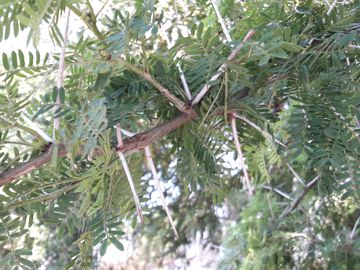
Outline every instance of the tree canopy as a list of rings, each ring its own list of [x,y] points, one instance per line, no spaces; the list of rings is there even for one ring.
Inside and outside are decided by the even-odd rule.
[[[217,263],[217,269],[354,269],[360,262],[360,208],[360,1],[281,0],[223,1],[184,0],[180,1],[104,1],[22,0],[0,2],[0,42],[13,38],[23,44],[20,49],[2,53],[0,94],[0,264],[6,269],[36,269],[47,263],[50,269],[93,269],[111,244],[122,250],[128,227],[132,226],[135,250],[152,250],[150,258],[182,257],[181,249],[200,233],[204,245],[220,247],[221,258]],[[42,224],[55,234],[50,237],[61,245],[73,244],[61,262],[47,254],[44,262],[31,259],[31,248],[38,243],[30,236],[31,227]],[[38,49],[47,34],[56,48],[56,52]],[[50,243],[44,244],[48,251],[57,249]],[[28,40],[18,38],[26,31]],[[26,44],[34,46],[34,50],[25,49]],[[142,237],[148,238],[146,245],[140,241]]]

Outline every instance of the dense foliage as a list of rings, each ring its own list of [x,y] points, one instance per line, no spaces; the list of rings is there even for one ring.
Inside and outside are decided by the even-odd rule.
[[[107,1],[96,10],[89,1],[22,0],[0,2],[0,41],[16,37],[23,31],[28,31],[28,44],[40,45],[45,28],[60,51],[67,38],[61,19],[70,11],[70,20],[77,17],[83,21],[80,29],[69,29],[79,34],[65,46],[65,75],[61,76],[61,53],[18,50],[2,54],[0,101],[0,262],[2,269],[36,269],[41,265],[52,265],[53,269],[84,269],[94,268],[110,244],[121,250],[130,223],[133,228],[136,249],[153,251],[147,259],[149,263],[159,258],[183,256],[180,247],[185,247],[200,233],[204,245],[220,246],[218,269],[353,269],[360,264],[359,208],[360,186],[360,1],[303,1],[273,0],[246,1],[224,0],[217,4],[233,41],[227,40],[211,1],[134,1],[130,7],[120,1]],[[56,250],[57,256],[48,252],[43,262],[29,259],[34,242],[28,230],[40,224],[56,234],[48,237],[64,246],[74,243],[65,253],[46,242],[46,250]],[[144,141],[150,143],[156,168],[165,187],[165,193],[179,236],[177,240],[165,213],[157,199],[158,193],[144,155]],[[125,153],[144,218],[144,224],[137,223],[139,214],[126,173],[117,153]],[[119,144],[115,127],[118,123],[125,130],[141,134]],[[236,149],[231,124],[234,118],[246,165]],[[199,103],[192,102],[208,82],[209,89]],[[192,96],[190,101],[180,78],[183,71]],[[240,43],[241,49],[232,60],[228,58]],[[254,195],[245,185],[248,172]],[[243,37],[253,29],[256,33],[247,41]],[[50,143],[41,132],[55,135]],[[166,129],[163,123],[170,123],[175,128]],[[60,129],[56,128],[54,119],[59,119]],[[173,98],[160,89],[168,89]],[[151,240],[144,243],[139,240],[144,237]],[[221,75],[215,80],[209,79],[216,74]],[[218,71],[225,62],[227,67]],[[239,161],[234,168],[233,160]]]

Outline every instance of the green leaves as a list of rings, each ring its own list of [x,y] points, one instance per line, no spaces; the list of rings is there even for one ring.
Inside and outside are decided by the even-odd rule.
[[[13,51],[9,55],[5,53],[2,53],[2,64],[6,71],[5,76],[5,81],[9,81],[15,76],[22,78],[27,78],[25,77],[31,76],[47,69],[46,65],[50,56],[47,52],[42,58],[39,51],[36,51],[34,57],[34,53],[30,52],[28,53],[28,57],[26,58],[22,50],[19,49],[17,52]],[[34,62],[35,59],[35,64]]]
[[[23,25],[21,25],[19,21],[16,17],[16,13],[21,12],[21,3],[13,3],[10,5],[6,5],[6,7],[1,7],[0,18],[1,18],[0,23],[0,41],[5,40],[7,40],[11,35],[9,34],[13,33],[13,34],[16,38],[21,30],[23,29]]]
[[[51,88],[57,75],[49,63],[49,54],[19,50],[1,54],[4,81],[0,88],[0,171],[6,172],[27,161],[31,163],[52,154],[56,168],[46,165],[25,174],[20,178],[2,188],[0,196],[0,241],[5,242],[5,255],[0,264],[20,268],[37,268],[28,261],[31,249],[21,248],[8,249],[10,242],[28,234],[28,227],[38,220],[46,227],[58,228],[57,239],[76,236],[77,252],[67,261],[72,269],[88,269],[94,265],[93,248],[97,246],[103,256],[111,244],[123,251],[123,236],[129,223],[136,225],[135,209],[129,187],[114,150],[116,142],[113,125],[119,123],[129,131],[164,130],[158,125],[174,120],[180,113],[146,81],[115,62],[119,54],[149,74],[179,98],[186,100],[177,65],[181,67],[194,96],[225,62],[229,69],[211,84],[211,89],[195,109],[198,116],[184,125],[174,122],[177,128],[153,145],[157,168],[166,185],[166,192],[183,238],[175,242],[168,232],[163,213],[153,198],[153,187],[142,153],[126,157],[149,222],[141,232],[148,230],[166,245],[160,247],[162,254],[167,254],[169,245],[174,250],[200,231],[216,239],[220,221],[213,211],[226,203],[231,216],[242,221],[233,233],[237,247],[236,265],[230,267],[275,269],[280,267],[311,268],[293,260],[309,252],[304,249],[300,255],[295,253],[305,245],[292,245],[306,239],[304,220],[325,225],[324,220],[333,221],[330,215],[310,216],[322,211],[322,198],[327,211],[341,200],[354,209],[359,198],[359,160],[360,152],[358,119],[360,115],[358,51],[350,46],[359,43],[358,3],[338,5],[327,17],[324,4],[319,1],[223,1],[219,7],[227,26],[231,28],[234,44],[225,42],[211,5],[202,1],[188,1],[186,9],[180,4],[175,8],[152,1],[135,1],[136,14],[119,4],[119,10],[94,15],[89,1],[78,2],[36,0],[0,3],[0,39],[7,39],[27,27],[33,40],[39,40],[39,25],[46,22],[54,45],[62,44],[61,28],[58,22],[66,6],[76,15],[82,10],[90,10],[90,17],[85,13],[82,17],[87,27],[67,48],[65,88]],[[228,126],[228,114],[235,112],[254,122],[239,119],[237,123],[247,168],[258,194],[249,202],[242,192],[241,172],[233,165],[234,149]],[[285,220],[279,220],[279,212],[304,189],[286,164],[291,164],[305,180],[314,175],[321,175],[317,189],[313,189],[295,211]],[[48,153],[22,115],[30,115],[44,132],[53,133],[52,119],[62,116],[57,145]],[[256,29],[256,34],[231,61],[226,60],[237,42],[249,29]],[[164,39],[164,33],[176,43],[170,50]],[[317,233],[321,239],[333,232],[331,227],[324,233]],[[345,244],[355,250],[352,240],[347,235]],[[129,140],[147,140],[146,135],[142,134]],[[346,225],[342,231],[344,235],[353,229]],[[265,243],[278,243],[273,251]],[[233,193],[237,203],[228,206]],[[346,217],[346,224],[352,224],[354,217]],[[57,101],[63,103],[59,109],[53,110]],[[285,242],[295,255],[287,253]],[[93,30],[99,41],[88,30]]]
[[[103,72],[99,72],[97,75],[96,80],[94,85],[91,89],[95,91],[99,91],[104,89],[104,87],[108,84],[110,77],[112,73],[112,70],[110,69],[107,71]]]
[[[5,69],[8,70],[10,69],[10,67],[7,55],[4,53],[2,53],[2,63]]]
[[[54,88],[53,86],[52,96],[52,100],[55,104],[57,102],[57,98],[59,95],[59,100],[61,104],[64,104],[65,102],[65,91],[64,87],[60,87],[60,89],[59,89],[55,86]]]
[[[25,218],[16,217],[18,218],[10,218],[10,214],[0,203],[0,241],[13,241],[17,240],[29,232],[29,230],[24,228],[26,220],[26,216]],[[23,248],[19,248],[15,249],[11,248],[12,249],[4,249],[6,255],[0,258],[0,262],[3,267],[11,267],[15,266],[20,267],[23,269],[35,269],[35,264],[24,256],[32,255],[31,249]]]
[[[258,66],[263,66],[267,65],[270,59],[289,59],[291,54],[297,53],[301,52],[304,48],[295,43],[283,40],[283,33],[280,29],[276,31],[272,31],[265,33],[257,43],[253,47],[251,55],[251,59],[259,60]],[[286,32],[286,30],[283,31]]]
[[[73,145],[79,141],[85,141],[85,148],[84,146],[82,157],[87,156],[97,145],[97,140],[101,134],[106,130],[108,121],[106,117],[106,107],[103,99],[92,101],[88,106],[84,106],[81,115],[78,119],[75,124],[76,128],[71,142]]]
[[[115,237],[111,237],[110,240],[110,241],[115,247],[121,251],[125,250],[124,249],[124,246],[122,245],[120,241],[118,241]]]
[[[40,35],[40,31],[39,27],[41,22],[45,18],[50,7],[53,1],[49,0],[35,0],[34,3],[30,3],[26,2],[22,3],[22,9],[23,7],[22,13],[18,14],[16,18],[19,20],[22,25],[32,28],[31,29],[29,36],[33,38],[33,41],[35,45],[37,45],[39,41]]]

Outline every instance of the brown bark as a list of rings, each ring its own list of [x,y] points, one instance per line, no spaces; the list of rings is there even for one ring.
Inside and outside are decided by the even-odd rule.
[[[9,171],[0,174],[0,186],[2,186],[34,170],[51,161],[52,155],[52,147],[48,149],[48,150],[38,157],[30,159],[29,161],[25,162],[18,166],[9,170]],[[63,157],[67,155],[67,152],[64,146],[65,145],[59,145],[59,149],[58,154],[59,157]]]
[[[169,133],[178,128],[182,126],[194,118],[197,114],[193,109],[189,108],[186,113],[183,113],[176,118],[170,121],[155,127],[147,131],[138,134],[132,137],[125,140],[122,146],[117,149],[125,154],[129,154],[140,150],[151,144],[153,142],[165,136]],[[45,164],[51,161],[52,153],[51,148],[38,157],[32,159],[14,168],[13,168],[6,172],[0,174],[0,187],[15,180],[20,177],[30,172],[35,169],[39,168]],[[58,154],[59,157],[65,157],[68,153],[63,144],[60,144]],[[96,148],[92,156],[101,155],[101,150]]]
[[[203,97],[207,92],[211,86],[207,83],[201,91],[196,97],[192,103],[192,106],[189,106],[172,94],[149,74],[121,58],[117,59],[117,61],[122,63],[126,67],[144,78],[156,88],[171,102],[173,103],[178,110],[182,112],[182,114],[173,120],[153,128],[145,132],[136,135],[124,141],[123,146],[119,147],[118,150],[125,154],[131,153],[143,149],[147,146],[188,122],[197,115],[193,108]],[[18,178],[27,173],[42,166],[50,161],[52,157],[52,152],[50,148],[48,151],[38,157],[32,159],[6,172],[0,174],[0,187]],[[242,47],[245,41],[251,38],[255,32],[251,30],[240,44],[232,52],[228,58],[228,61],[221,66],[218,74],[214,75],[210,81],[217,79],[229,65],[229,61],[233,60]],[[64,145],[59,145],[59,151],[58,156],[63,157],[67,155],[67,152]],[[92,155],[94,156],[101,154],[97,148]]]
[[[145,132],[136,135],[132,137],[125,140],[123,146],[118,149],[124,153],[132,153],[144,148],[149,145],[153,142],[163,137],[172,131],[180,127],[189,121],[196,116],[196,112],[192,109],[188,109],[188,113],[183,113],[179,116],[173,120],[163,124],[155,127]]]

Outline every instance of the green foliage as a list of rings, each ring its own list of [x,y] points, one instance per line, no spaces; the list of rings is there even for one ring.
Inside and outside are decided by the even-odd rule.
[[[75,122],[75,128],[76,130],[73,136],[72,143],[74,145],[80,142],[85,139],[86,143],[83,150],[83,157],[89,155],[93,149],[97,146],[97,140],[107,127],[106,108],[103,100],[96,100],[83,108],[82,112],[82,116]]]
[[[10,55],[3,53],[2,56],[2,62],[3,66],[7,72],[1,75],[5,75],[4,81],[8,81],[8,82],[12,81],[14,76],[22,78],[34,77],[39,76],[39,73],[49,70],[48,69],[52,65],[47,64],[49,57],[49,53],[46,53],[42,60],[39,50],[34,53],[29,51],[27,59],[21,49],[19,49],[18,52],[12,51]]]
[[[351,269],[360,262],[358,240],[353,240],[348,237],[351,229],[346,222],[358,216],[358,210],[352,207],[349,201],[345,203],[325,199],[312,202],[313,206],[308,208],[307,212],[299,213],[295,216],[279,222],[273,218],[279,211],[276,201],[267,194],[259,194],[242,212],[237,223],[229,228],[224,240],[225,253],[220,264],[220,269],[227,269],[231,267],[238,269],[289,269],[293,268],[310,269],[320,267],[326,269]],[[336,219],[336,224],[328,221]],[[266,200],[261,199],[265,196]]]
[[[53,157],[52,162],[28,172],[0,189],[0,219],[1,265],[18,269],[40,268],[39,262],[29,260],[31,244],[21,247],[18,243],[28,236],[34,220],[57,231],[57,237],[69,236],[68,243],[73,242],[72,253],[66,257],[67,269],[90,269],[97,265],[96,249],[102,257],[110,244],[123,251],[122,239],[127,224],[137,225],[135,206],[127,179],[114,149],[117,141],[113,125],[135,132],[145,131],[176,118],[180,112],[148,81],[148,74],[181,100],[187,103],[180,77],[182,68],[193,98],[213,76],[250,29],[255,29],[256,33],[229,63],[229,68],[214,81],[202,101],[193,108],[198,116],[152,144],[154,157],[180,237],[176,242],[165,216],[154,198],[155,189],[145,166],[143,151],[126,156],[147,224],[141,232],[134,230],[136,240],[144,235],[154,240],[145,244],[145,248],[153,250],[150,260],[173,254],[180,256],[179,247],[186,247],[199,232],[204,242],[219,245],[226,250],[219,269],[346,269],[359,263],[358,217],[360,172],[360,77],[358,45],[360,41],[360,4],[358,0],[336,4],[330,13],[325,1],[240,1],[224,0],[218,5],[234,41],[226,43],[212,6],[206,1],[185,1],[164,6],[160,1],[134,1],[133,10],[114,0],[105,12],[95,12],[89,1],[6,1],[0,4],[0,41],[9,39],[12,32],[16,38],[21,30],[29,30],[29,41],[38,44],[42,27],[47,26],[54,44],[60,49],[63,39],[58,20],[67,9],[82,20],[85,26],[66,48],[64,88],[56,89],[54,79],[60,55],[43,52],[19,50],[1,54],[2,63],[0,93],[0,177],[31,160],[42,157],[48,150]],[[248,199],[243,191],[243,170],[237,165],[227,165],[237,158],[228,113],[236,113],[241,117],[235,121],[248,172],[257,194]],[[52,121],[57,118],[61,120],[60,129],[55,131],[58,145],[53,147],[39,134],[38,127],[49,135],[54,132]],[[301,202],[286,216],[280,214],[299,197]],[[320,179],[310,191],[304,185],[316,176]],[[231,227],[219,213],[219,209],[228,210]],[[144,76],[134,73],[131,65],[144,71]],[[56,157],[60,150],[69,152],[67,156]],[[129,65],[119,65],[120,55]],[[58,94],[62,105],[56,108]],[[139,241],[134,246],[144,248]],[[25,117],[32,118],[31,126]]]
[[[30,28],[27,43],[29,43],[31,39],[35,45],[38,45],[41,33],[40,24],[44,21],[50,24],[50,33],[55,40],[60,44],[59,40],[62,39],[60,32],[56,24],[61,13],[65,6],[66,1],[37,0],[33,1],[27,1],[25,0],[16,2],[10,1],[4,1],[0,4],[1,10],[0,17],[1,21],[0,26],[1,31],[0,40],[5,40],[9,38],[11,31],[17,38],[19,32],[27,28]]]

